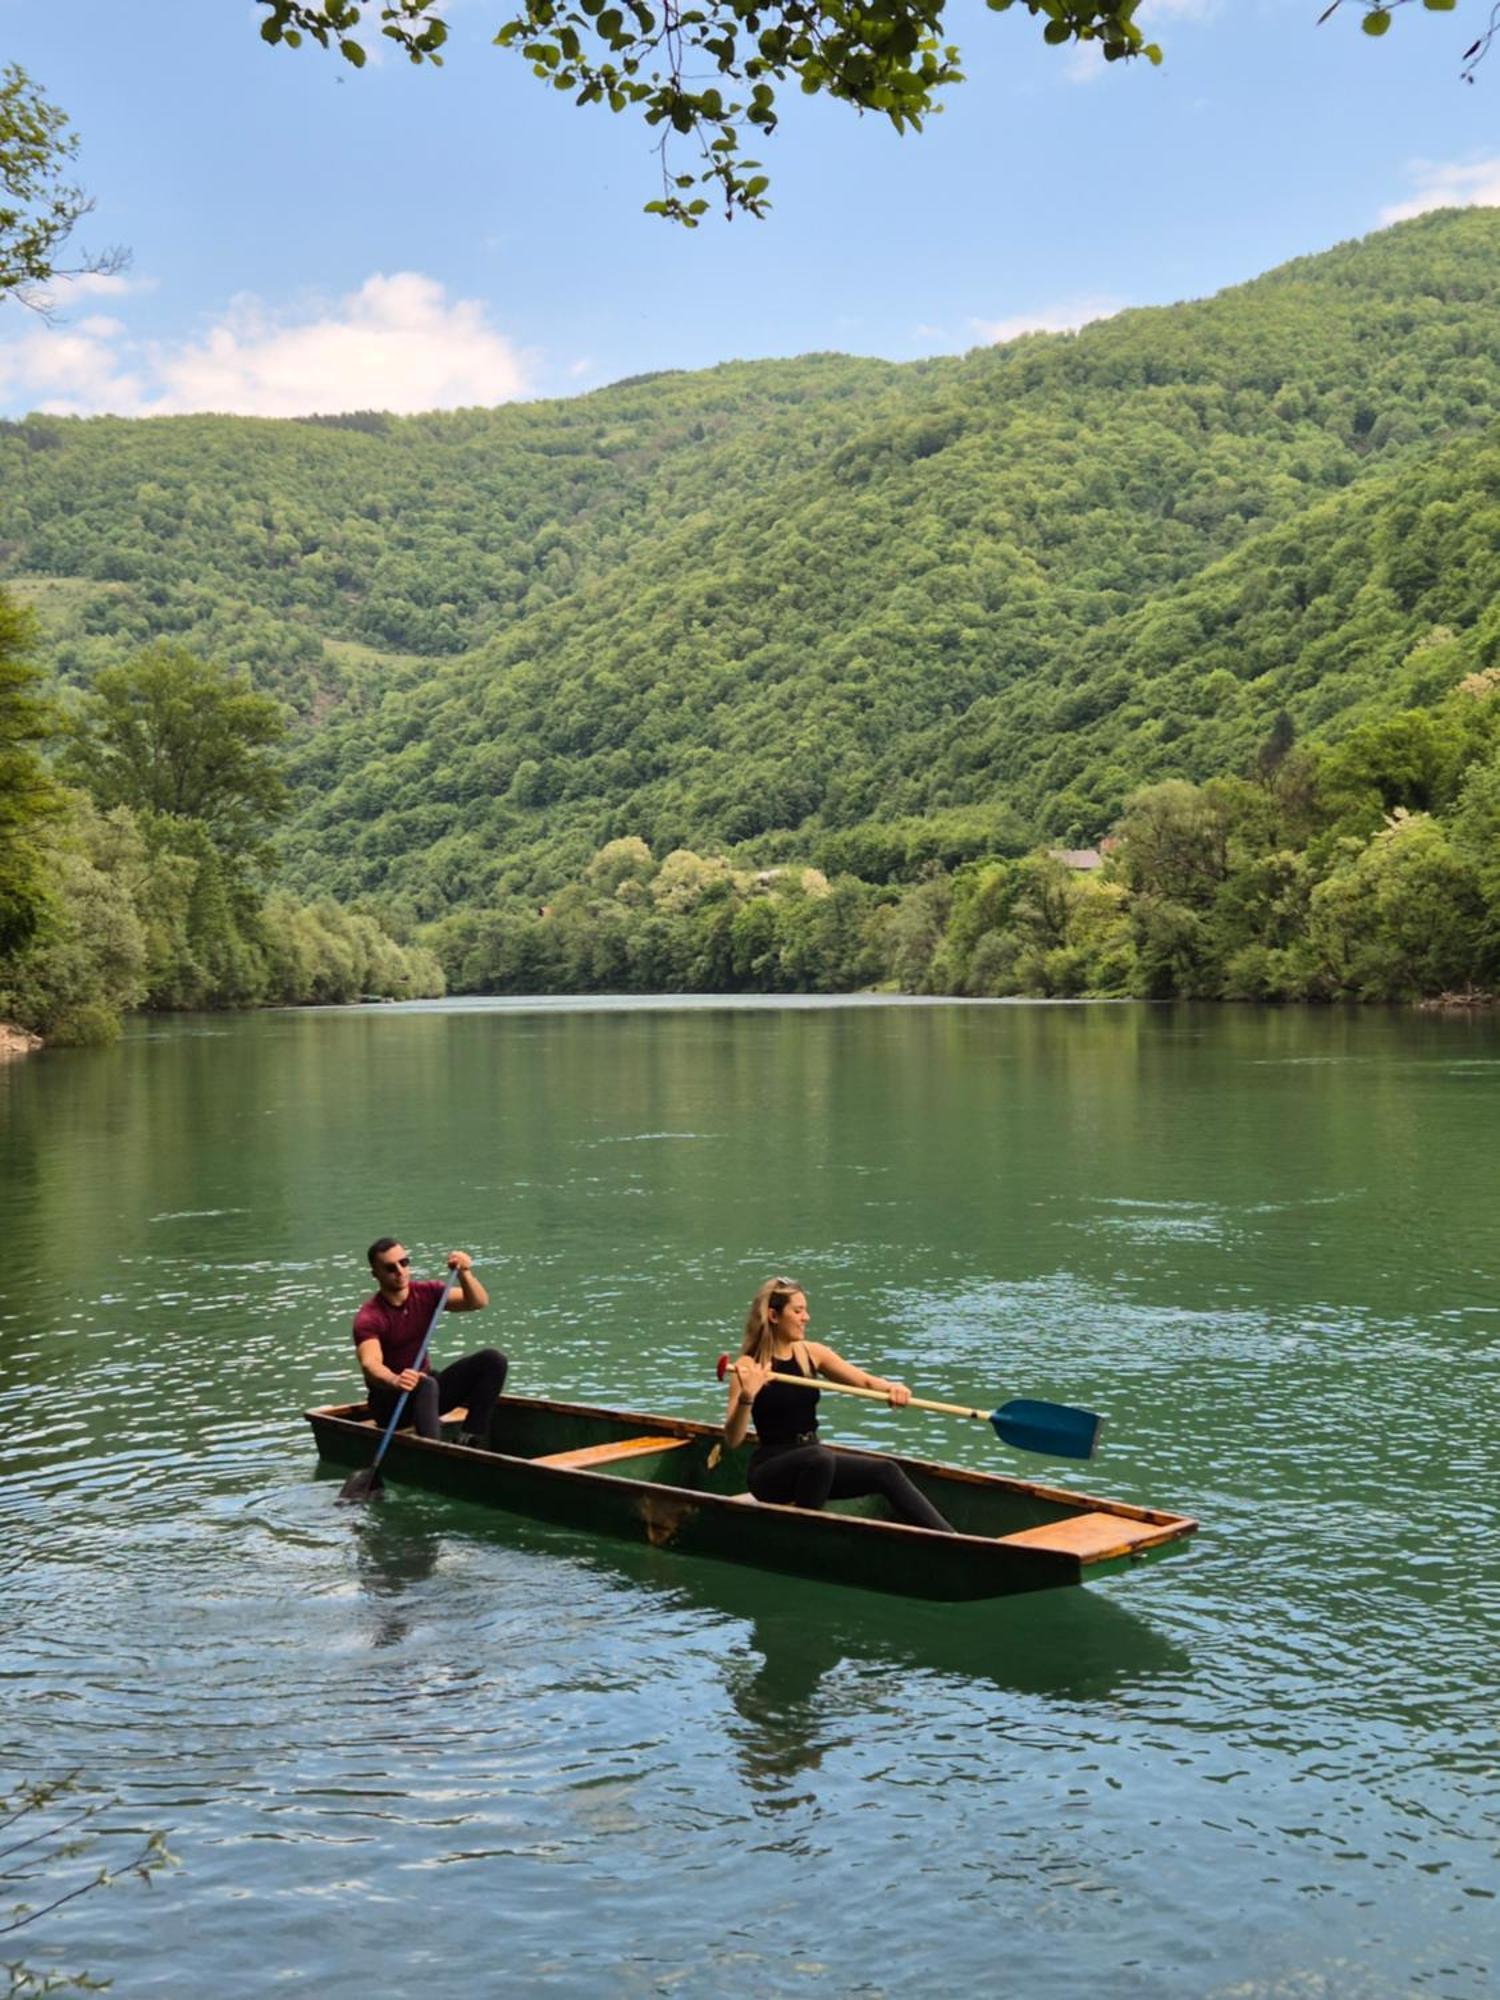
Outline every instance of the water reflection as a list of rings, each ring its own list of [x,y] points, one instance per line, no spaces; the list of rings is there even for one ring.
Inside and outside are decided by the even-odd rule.
[[[706,1611],[747,1621],[769,1662],[788,1662],[788,1684],[796,1685],[798,1658],[814,1643],[843,1659],[863,1660],[980,1679],[1007,1691],[1079,1701],[1110,1697],[1127,1685],[1186,1671],[1190,1663],[1184,1649],[1145,1620],[1095,1590],[1071,1589],[963,1604],[930,1603],[697,1561],[684,1562],[682,1579],[648,1579]],[[626,1546],[611,1560],[625,1572],[650,1555]]]
[[[912,1716],[938,1705],[969,1709],[980,1728],[995,1726],[993,1695],[1038,1697],[1072,1708],[1117,1700],[1124,1692],[1188,1675],[1187,1651],[1150,1624],[1107,1600],[1078,1590],[964,1605],[914,1603],[750,1574],[710,1572],[710,1565],[693,1565],[693,1573],[671,1595],[703,1611],[744,1620],[747,1643],[726,1662],[723,1686],[731,1714],[728,1734],[747,1783],[756,1791],[787,1797],[800,1775],[818,1769],[827,1751],[858,1736],[872,1721],[872,1708]]]
[[[371,1643],[378,1650],[401,1645],[410,1635],[413,1623],[412,1591],[435,1574],[442,1548],[442,1535],[410,1509],[389,1510],[377,1501],[350,1512],[357,1575],[373,1616]]]
[[[817,1770],[832,1737],[847,1734],[847,1723],[830,1683],[846,1659],[846,1647],[837,1632],[778,1610],[763,1612],[751,1620],[747,1650],[732,1657],[725,1672],[725,1693],[734,1715],[727,1732],[744,1779],[752,1791],[788,1799],[789,1790],[800,1774]]]
[[[1176,1639],[1098,1590],[1077,1588],[967,1604],[934,1604],[812,1582],[618,1543],[601,1543],[543,1524],[448,1504],[448,1531],[454,1539],[503,1544],[565,1565],[570,1575],[538,1594],[563,1600],[576,1588],[577,1571],[618,1588],[628,1601],[610,1614],[613,1630],[735,1627],[735,1644],[721,1655],[725,1734],[750,1789],[790,1804],[798,1778],[818,1770],[827,1752],[860,1733],[873,1698],[887,1715],[973,1703],[975,1723],[996,1727],[995,1694],[1086,1709],[1191,1680],[1192,1656]],[[362,1541],[361,1572],[397,1638],[406,1630],[389,1601],[432,1572],[443,1537],[438,1526],[419,1523],[403,1498]]]

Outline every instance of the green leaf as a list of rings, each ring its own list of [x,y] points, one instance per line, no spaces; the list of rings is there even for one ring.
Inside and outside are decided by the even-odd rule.
[[[351,39],[342,39],[339,44],[340,52],[349,63],[357,69],[362,69],[366,63],[366,52],[359,43]]]
[[[1384,8],[1379,8],[1368,13],[1363,17],[1361,25],[1366,34],[1376,37],[1383,36],[1391,27],[1391,14]]]

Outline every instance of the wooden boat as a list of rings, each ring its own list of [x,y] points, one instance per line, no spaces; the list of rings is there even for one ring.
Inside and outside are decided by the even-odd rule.
[[[382,1461],[381,1476],[521,1515],[715,1559],[919,1598],[973,1600],[1070,1585],[1115,1573],[1179,1547],[1198,1525],[1192,1518],[1025,1481],[904,1458],[896,1461],[956,1528],[948,1535],[891,1522],[877,1497],[834,1502],[821,1512],[755,1502],[745,1484],[751,1446],[725,1451],[720,1428],[687,1420],[514,1396],[501,1397],[486,1450],[397,1431]],[[305,1413],[323,1459],[355,1469],[372,1462],[380,1435],[364,1404],[317,1407]],[[463,1413],[444,1419],[451,1430]]]

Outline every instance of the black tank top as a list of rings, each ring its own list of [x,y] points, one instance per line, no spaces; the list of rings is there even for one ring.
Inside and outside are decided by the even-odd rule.
[[[751,1416],[761,1450],[785,1449],[818,1430],[816,1413],[820,1391],[785,1387],[771,1381],[764,1385],[753,1400]],[[771,1362],[772,1373],[808,1378],[800,1368],[795,1358]]]

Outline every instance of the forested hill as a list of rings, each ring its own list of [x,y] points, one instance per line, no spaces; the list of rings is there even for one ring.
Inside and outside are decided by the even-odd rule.
[[[293,881],[419,914],[551,890],[611,837],[811,859],[878,878],[896,865],[891,822],[921,818],[952,827],[957,851],[1096,836],[1143,779],[1242,768],[1280,710],[1319,734],[1442,692],[1500,654],[1500,212],[1473,210],[1424,217],[1201,301],[905,368],[829,356],[640,379],[571,401],[403,420],[27,420],[0,435],[0,559],[42,614],[56,668],[76,680],[161,632],[235,662],[302,709],[301,809],[286,844]]]

